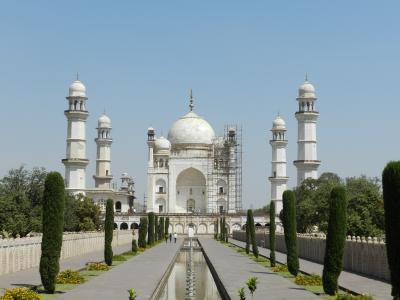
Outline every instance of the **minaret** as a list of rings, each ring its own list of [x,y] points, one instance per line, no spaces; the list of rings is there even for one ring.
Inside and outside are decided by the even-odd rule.
[[[271,201],[275,201],[276,205],[276,213],[278,216],[283,207],[282,200],[283,192],[287,189],[287,185],[288,179],[286,169],[287,162],[286,157],[286,150],[288,142],[285,138],[286,129],[285,126],[285,121],[279,116],[273,121],[272,134],[272,139],[270,140],[270,144],[272,148],[271,175],[272,176],[268,178],[271,183]]]
[[[80,193],[85,193],[86,183],[86,167],[90,161],[86,157],[86,133],[85,135],[86,120],[88,116],[88,112],[86,109],[86,87],[77,79],[69,86],[69,96],[66,98],[68,102],[68,109],[64,111],[68,123],[67,136],[67,140],[66,158],[62,160],[62,161],[65,166],[65,179],[66,189],[75,194]]]
[[[315,90],[313,85],[308,81],[307,76],[304,84],[299,87],[299,94],[297,98],[298,104],[298,110],[295,114],[298,124],[298,149],[297,160],[293,162],[297,169],[297,185],[301,184],[303,180],[309,178],[318,179],[318,168],[321,162],[317,158],[317,147],[316,128],[316,124],[319,114],[315,109],[315,102],[317,99],[315,95]]]
[[[113,177],[111,174],[111,147],[112,143],[111,132],[111,121],[109,117],[104,114],[98,119],[98,125],[97,129],[98,133],[97,137],[95,141],[97,145],[96,173],[93,177],[95,181],[95,187],[102,189],[111,189],[111,182]]]

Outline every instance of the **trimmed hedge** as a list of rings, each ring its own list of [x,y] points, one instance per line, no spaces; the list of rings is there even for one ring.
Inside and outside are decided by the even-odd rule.
[[[392,295],[394,299],[400,299],[400,220],[399,216],[400,208],[400,161],[394,161],[387,164],[382,174],[383,192],[385,216],[385,223],[386,245],[389,266],[391,278],[392,290]]]
[[[276,263],[275,250],[275,235],[276,227],[275,220],[276,214],[275,205],[275,201],[271,201],[270,208],[270,228],[269,232],[270,250],[270,259],[271,267],[275,267]]]
[[[165,222],[165,228],[164,233],[165,231],[165,235],[169,235],[169,217],[166,217]]]
[[[61,175],[57,172],[50,172],[46,177],[45,181],[43,197],[42,229],[43,231],[41,247],[41,252],[40,267],[39,267],[42,284],[47,292],[53,294],[55,290],[56,277],[59,272],[59,262],[62,244],[64,221],[65,192],[64,181]]]
[[[112,242],[113,238],[114,222],[114,206],[113,201],[112,199],[108,199],[106,205],[105,227],[105,239],[104,256],[105,262],[108,266],[112,266],[113,257]]]
[[[140,220],[139,230],[138,245],[141,248],[146,248],[146,238],[148,231],[148,218],[146,217],[141,217]]]
[[[254,221],[253,212],[250,208],[248,211],[247,218],[247,222],[250,226],[249,228],[250,238],[252,246],[252,251],[255,257],[258,258],[259,253],[255,234],[255,226]]]
[[[149,212],[148,215],[148,233],[147,244],[149,245],[153,245],[155,240],[154,238],[155,228],[155,216],[153,212]]]
[[[159,238],[160,240],[165,239],[165,235],[164,230],[165,226],[164,221],[164,217],[160,217],[159,233]]]
[[[287,264],[289,272],[294,276],[297,276],[299,269],[299,264],[297,246],[297,241],[296,208],[296,200],[295,195],[293,191],[288,190],[283,193],[283,221],[285,241],[287,250]]]
[[[342,270],[343,264],[343,255],[346,236],[347,213],[347,204],[345,187],[334,187],[331,192],[330,197],[330,204],[328,228],[325,253],[323,275],[323,287],[326,294],[335,295],[338,290],[338,278]]]

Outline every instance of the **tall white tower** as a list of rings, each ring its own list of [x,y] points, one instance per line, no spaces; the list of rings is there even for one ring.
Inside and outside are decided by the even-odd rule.
[[[102,189],[111,189],[111,182],[113,177],[111,174],[111,146],[112,142],[111,133],[111,121],[109,117],[104,114],[98,119],[98,128],[97,126],[98,135],[95,141],[97,145],[96,173],[93,177],[95,181],[95,187]]]
[[[271,175],[269,179],[271,183],[271,201],[275,201],[276,205],[276,213],[278,216],[283,207],[282,200],[283,192],[287,189],[287,185],[288,179],[286,169],[287,163],[286,154],[286,150],[288,142],[285,138],[286,129],[285,125],[285,121],[279,116],[273,121],[272,134],[272,139],[270,140],[270,144],[272,148]]]
[[[62,161],[65,166],[65,180],[66,188],[73,193],[84,193],[86,186],[86,167],[90,161],[86,157],[86,133],[85,135],[86,120],[88,116],[88,112],[86,109],[86,87],[77,79],[69,86],[69,96],[65,98],[68,100],[68,109],[64,111],[68,123],[67,134],[67,141],[66,158],[62,160]]]
[[[318,179],[318,168],[321,162],[317,158],[317,147],[316,124],[319,114],[315,109],[315,102],[317,99],[315,95],[315,90],[313,85],[308,81],[306,75],[306,80],[304,84],[299,87],[299,94],[297,98],[298,104],[298,110],[295,114],[298,124],[298,147],[297,160],[293,162],[297,169],[297,185],[300,185],[302,181],[308,178]]]

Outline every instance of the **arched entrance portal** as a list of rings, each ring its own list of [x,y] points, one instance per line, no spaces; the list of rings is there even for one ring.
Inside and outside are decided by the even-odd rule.
[[[183,171],[178,175],[176,185],[176,204],[178,212],[188,212],[205,213],[207,208],[206,197],[206,181],[205,177],[202,172],[194,168],[188,168]]]

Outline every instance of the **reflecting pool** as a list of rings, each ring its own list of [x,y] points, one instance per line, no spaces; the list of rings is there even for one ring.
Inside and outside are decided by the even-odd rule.
[[[157,299],[166,300],[182,300],[186,299],[207,300],[217,300],[221,298],[211,273],[206,262],[202,252],[199,250],[195,250],[181,250],[168,277],[167,281],[161,293],[161,296]]]

